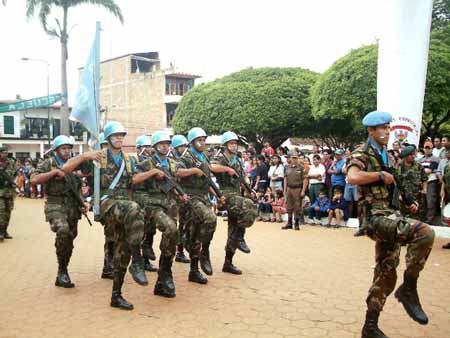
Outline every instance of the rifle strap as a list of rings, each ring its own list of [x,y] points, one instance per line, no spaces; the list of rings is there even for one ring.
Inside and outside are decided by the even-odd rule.
[[[123,174],[126,165],[125,160],[126,159],[122,159],[121,164],[121,165],[117,174],[114,178],[112,182],[108,188],[107,191],[111,193],[113,192]],[[102,201],[112,196],[109,195],[111,194],[106,194],[102,196],[101,197],[101,201]]]

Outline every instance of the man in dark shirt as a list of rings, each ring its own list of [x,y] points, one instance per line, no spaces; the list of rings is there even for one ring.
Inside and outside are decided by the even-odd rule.
[[[265,193],[267,188],[269,184],[269,179],[268,174],[269,168],[265,162],[265,159],[263,155],[259,155],[257,158],[256,179],[256,180],[254,188],[257,192],[260,192]]]

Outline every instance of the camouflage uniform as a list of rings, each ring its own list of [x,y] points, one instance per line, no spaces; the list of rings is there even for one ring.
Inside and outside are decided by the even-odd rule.
[[[418,163],[414,161],[410,167],[402,163],[398,166],[395,172],[395,178],[398,188],[401,192],[401,199],[400,208],[402,215],[413,217],[415,217],[420,220],[424,220],[426,215],[426,199],[421,192],[422,190],[423,183],[427,181],[427,176],[422,166]],[[410,214],[408,207],[412,205],[416,201],[419,207],[417,214]]]
[[[292,214],[294,214],[296,228],[298,228],[300,222],[304,222],[304,215],[302,206],[303,202],[303,197],[301,197],[301,193],[303,188],[303,182],[307,174],[303,165],[301,164],[292,164],[287,165],[285,171],[285,177],[287,178],[286,197],[287,208],[288,216],[288,225],[284,228],[292,228]]]
[[[72,192],[70,191],[64,178],[54,177],[43,184],[47,197],[44,208],[46,221],[50,223],[50,229],[56,233],[55,245],[59,268],[58,273],[67,273],[67,269],[72,253],[74,247],[73,242],[78,233],[78,221],[81,217],[81,213],[79,209],[79,205]],[[53,170],[61,168],[54,154],[46,160],[40,163],[32,175],[31,180],[36,176],[40,174],[48,173]],[[78,184],[75,191],[80,191],[81,187],[81,180],[77,180]],[[74,287],[70,281],[65,287]],[[56,283],[59,287],[64,285],[58,285],[58,278]]]
[[[231,176],[227,173],[219,173],[215,175],[226,200],[226,206],[228,213],[228,235],[225,249],[226,253],[224,268],[232,267],[232,259],[235,253],[236,249],[240,247],[238,242],[243,241],[246,228],[252,226],[257,216],[257,208],[251,199],[241,196],[241,182],[239,177]],[[232,160],[224,157],[228,154],[224,154],[221,156],[213,159],[212,163],[233,168],[238,174],[242,173],[243,169],[239,162],[240,161],[235,155]],[[247,254],[251,251],[246,250]]]
[[[144,231],[144,220],[143,213],[138,204],[131,199],[131,182],[134,171],[132,159],[126,154],[122,152],[122,157],[125,162],[125,168],[117,185],[113,190],[109,188],[115,177],[118,174],[120,166],[115,163],[110,150],[107,150],[102,152],[102,158],[100,162],[100,181],[101,211],[100,220],[106,225],[105,232],[107,228],[113,232],[114,244],[114,275],[113,292],[121,293],[121,288],[131,255],[140,257],[140,247]]]
[[[361,221],[369,237],[376,241],[375,250],[376,265],[372,285],[369,290],[367,301],[368,311],[372,310],[378,312],[382,311],[387,297],[395,288],[397,276],[396,269],[399,263],[400,250],[402,245],[408,245],[406,256],[406,270],[404,274],[404,287],[415,287],[420,272],[423,268],[431,251],[434,240],[434,232],[429,225],[411,218],[401,216],[399,212],[390,207],[390,198],[388,187],[382,181],[368,185],[361,185],[360,190],[363,198],[360,202],[360,207],[363,212]],[[379,172],[387,170],[380,154],[368,141],[364,146],[353,153],[353,158],[348,165],[348,169],[355,165],[364,172]],[[391,167],[391,162],[386,166]],[[396,293],[397,299],[400,294]]]
[[[450,202],[450,161],[448,161],[446,166],[444,167],[443,174],[443,180],[445,196],[445,202],[448,203]]]
[[[212,274],[212,270],[208,271],[209,270],[205,263],[210,265],[210,260],[209,247],[216,229],[217,221],[216,216],[212,211],[208,195],[209,189],[209,182],[204,176],[198,177],[193,175],[186,177],[180,178],[180,184],[191,198],[190,202],[186,207],[186,237],[187,241],[186,246],[191,258],[191,272],[198,272],[198,263],[200,259],[202,269],[208,274]],[[201,166],[202,170],[209,175],[210,171],[207,158],[203,161],[193,159],[194,155],[189,149],[180,159],[177,163],[177,169],[186,169],[195,168],[198,162]]]
[[[16,165],[14,160],[8,158],[3,161],[0,161],[0,240],[3,240],[5,238],[11,238],[7,232],[10,220],[11,212],[14,206],[15,191],[14,186],[14,179],[16,171]]]

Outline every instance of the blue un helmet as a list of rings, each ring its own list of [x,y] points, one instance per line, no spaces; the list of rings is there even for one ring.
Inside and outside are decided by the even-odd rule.
[[[111,135],[116,134],[122,134],[126,135],[127,133],[125,129],[122,124],[116,121],[111,121],[107,123],[104,128],[104,136],[105,140],[108,140]]]
[[[139,148],[145,146],[151,146],[152,144],[152,140],[150,136],[144,135],[140,135],[136,140],[136,147]]]
[[[187,138],[189,143],[191,143],[196,139],[200,137],[207,137],[207,135],[205,131],[202,128],[196,127],[194,128],[193,128],[188,132],[188,136]]]
[[[228,131],[223,134],[222,133],[221,140],[221,144],[224,145],[228,142],[231,141],[237,141],[239,140],[238,136],[234,132]]]
[[[53,141],[53,149],[56,150],[60,147],[64,145],[68,145],[72,147],[74,146],[74,143],[72,139],[64,135],[58,135]]]
[[[158,131],[152,135],[151,142],[152,146],[156,146],[158,143],[165,142],[171,142],[170,136],[167,132],[163,131]]]
[[[103,132],[99,134],[99,142],[100,146],[104,144],[107,144],[108,143],[104,136],[104,133]]]
[[[172,139],[172,143],[171,144],[172,148],[176,149],[177,148],[181,146],[186,146],[188,145],[188,141],[185,136],[181,135],[174,135]]]

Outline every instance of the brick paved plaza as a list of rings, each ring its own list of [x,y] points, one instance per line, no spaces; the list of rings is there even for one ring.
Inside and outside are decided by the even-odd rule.
[[[150,285],[146,287],[137,286],[127,274],[124,290],[125,297],[134,304],[136,310],[128,312],[110,308],[111,281],[100,279],[103,255],[103,231],[99,223],[90,228],[85,220],[81,221],[69,270],[76,289],[55,288],[54,284],[57,266],[54,250],[54,237],[44,219],[42,201],[18,199],[13,213],[11,230],[14,240],[0,242],[0,338],[74,337],[240,337],[319,337],[348,338],[359,337],[364,317],[366,294],[372,275],[374,245],[369,239],[354,239],[351,229],[328,230],[306,225],[300,232],[280,230],[277,223],[257,223],[248,232],[248,243],[252,250],[252,255],[237,253],[235,262],[245,272],[241,277],[222,273],[226,227],[225,223],[219,218],[218,230],[213,241],[212,260],[215,272],[206,286],[187,282],[188,266],[174,262],[174,274],[177,290],[176,299],[166,299],[152,295],[156,273],[147,273]],[[380,326],[390,338],[422,337],[427,338],[450,338],[450,252],[440,249],[445,240],[438,237],[427,266],[422,275],[419,286],[423,306],[430,318],[429,326],[421,326],[410,320],[400,304],[391,295],[381,316]],[[403,256],[398,277],[402,276],[404,261]]]

